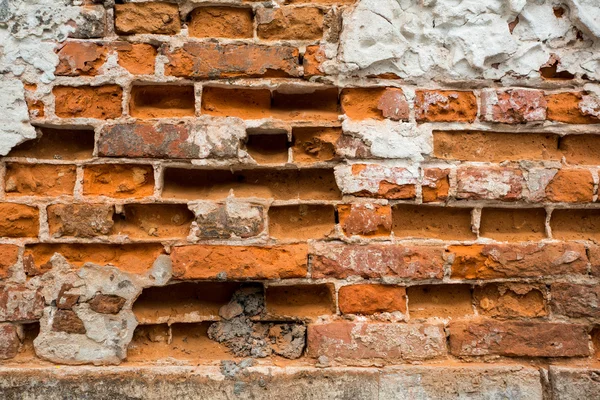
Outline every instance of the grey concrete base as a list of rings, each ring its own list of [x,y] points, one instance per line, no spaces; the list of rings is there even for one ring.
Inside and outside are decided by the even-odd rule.
[[[83,400],[184,399],[282,399],[286,400],[307,399],[373,400],[398,399],[524,399],[531,400],[542,399],[542,388],[539,371],[534,368],[515,366],[490,366],[472,365],[461,367],[439,366],[406,366],[380,369],[370,368],[298,368],[254,367],[247,368],[187,367],[86,367],[0,368],[0,398],[7,400],[28,400],[41,399],[48,400],[79,399]]]

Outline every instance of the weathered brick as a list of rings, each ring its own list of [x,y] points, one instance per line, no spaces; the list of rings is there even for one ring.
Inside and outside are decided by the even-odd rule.
[[[145,124],[129,124],[107,125],[102,128],[98,141],[99,145],[99,154],[103,156],[116,157],[149,158],[199,158],[200,148],[190,139],[190,126],[185,124]]]
[[[321,70],[321,66],[326,59],[326,55],[324,49],[319,45],[313,45],[311,46],[307,46],[305,52],[303,56],[303,60],[304,76],[317,76],[324,75],[323,71]]]
[[[0,279],[5,279],[11,277],[11,268],[17,263],[19,252],[19,247],[14,245],[4,244],[0,244]]]
[[[367,197],[393,199],[413,199],[416,195],[416,184],[417,180],[412,171],[402,167],[390,167],[385,165],[369,164],[354,164],[350,166],[344,166],[336,168],[336,174],[338,182],[341,183],[341,188],[344,194],[350,194],[361,197]]]
[[[589,170],[581,169],[560,169],[545,188],[547,199],[553,202],[566,202],[573,203],[592,202],[594,193],[594,187],[593,176]]]
[[[55,253],[62,255],[69,263],[78,268],[89,262],[98,265],[112,265],[124,271],[132,273],[145,273],[151,268],[158,256],[164,253],[164,247],[160,244],[133,244],[123,245],[101,244],[51,244],[42,243],[26,245],[23,260],[25,272],[30,276],[39,275],[47,271],[52,267],[50,260]]]
[[[177,4],[164,3],[160,2],[144,2],[138,3],[115,4],[115,28],[118,34],[122,34],[126,35],[147,33],[173,35],[178,33],[181,28],[179,13]]]
[[[345,244],[338,242],[318,242],[313,244],[313,248],[311,252],[312,274],[313,278],[335,277],[341,279],[353,276],[368,278],[395,277],[415,280],[432,279],[441,279],[443,275],[443,249],[439,247],[417,246],[408,246],[392,244],[381,244],[359,245]]]
[[[186,43],[180,48],[165,51],[169,61],[165,68],[165,74],[178,77],[211,78],[276,76],[299,76],[300,72],[299,55],[298,49],[287,46],[280,46],[274,47],[251,44]]]
[[[507,167],[475,167],[468,166],[457,169],[457,198],[467,200],[490,200],[513,201],[521,199],[523,188],[525,184],[522,171],[518,169]]]
[[[546,213],[545,209],[541,208],[526,209],[494,208],[483,208],[481,212],[480,225],[479,232],[481,237],[489,238],[500,241],[521,241],[540,240],[546,237],[545,231]]]
[[[323,238],[334,231],[335,225],[335,210],[333,206],[327,205],[309,205],[303,204],[297,206],[295,205],[270,207],[268,212],[269,220],[269,235],[274,238],[279,239],[294,239],[298,240],[315,239],[319,239]]]
[[[426,168],[423,170],[422,189],[422,199],[424,203],[437,202],[447,200],[450,186],[449,179],[450,169]]]
[[[546,118],[546,113],[547,103],[543,92],[539,90],[517,89],[509,89],[500,91],[490,90],[483,91],[481,95],[482,109],[482,117],[485,121],[513,124],[524,123],[536,121],[544,121]]]
[[[69,236],[82,237],[86,238],[110,234],[114,223],[113,220],[114,209],[112,205],[94,204],[54,204],[47,208],[49,228],[50,234],[55,237]]]
[[[367,284],[360,284],[340,287],[338,298],[340,311],[345,314],[372,314],[386,312],[397,312],[406,313],[406,291],[404,287],[383,285]]]
[[[341,101],[342,111],[350,118],[359,120],[370,118],[381,120],[387,118],[398,121],[403,120],[408,120],[409,114],[409,106],[402,90],[398,88],[387,88],[351,88],[342,90]]]
[[[421,238],[432,238],[456,240],[475,240],[476,236],[471,227],[471,210],[467,208],[461,208],[437,207],[406,205],[399,204],[393,207],[393,230],[395,237],[400,238],[408,237]]]
[[[338,214],[341,227],[345,234],[349,236],[355,235],[372,236],[390,236],[392,225],[392,214],[391,207],[377,204],[352,204],[346,205],[338,206]]]
[[[583,97],[583,93],[554,93],[546,96],[548,106],[547,115],[548,120],[572,124],[591,124],[600,123],[600,119],[593,116],[584,114],[579,106]]]
[[[308,326],[307,356],[313,358],[323,356],[350,364],[358,364],[362,362],[375,361],[389,363],[401,361],[409,361],[424,360],[444,356],[446,352],[446,338],[441,325],[419,324],[369,323],[336,322],[327,324],[313,324]]]
[[[475,304],[480,314],[491,317],[509,318],[516,317],[527,317],[529,318],[547,316],[544,294],[545,290],[543,286],[518,283],[494,283],[475,287],[474,294]]]
[[[554,134],[538,133],[481,132],[477,131],[434,131],[434,154],[437,158],[470,161],[495,162],[529,160],[560,160],[562,156],[558,150],[559,136]]]
[[[589,343],[587,327],[583,325],[543,322],[531,322],[525,321],[503,322],[492,320],[483,320],[479,321],[463,321],[451,322],[449,326],[450,336],[450,353],[457,356],[469,356],[500,355],[512,357],[576,357],[589,355]]]
[[[154,178],[152,166],[143,165],[106,164],[104,165],[91,165],[84,168],[84,179],[83,183],[84,195],[89,196],[106,196],[118,198],[138,198],[152,195],[154,190]]]
[[[103,44],[88,42],[84,42],[68,41],[62,45],[57,52],[59,59],[59,63],[54,73],[59,76],[93,76],[99,74],[99,70],[106,60],[107,49]]]
[[[42,295],[38,289],[32,289],[22,286],[6,285],[8,286],[0,286],[0,321],[16,321],[23,322],[39,320],[42,316],[45,303]]]
[[[425,285],[411,286],[407,288],[408,305],[409,313],[411,320],[435,317],[438,318],[459,318],[474,314],[471,293],[471,288],[469,285],[445,284],[438,285]]]
[[[7,165],[5,180],[5,190],[9,197],[18,196],[50,196],[73,195],[76,177],[76,167],[72,165],[25,164],[11,163]]]
[[[322,161],[331,161],[337,158],[338,152],[337,150],[341,143],[342,139],[342,130],[339,128],[325,128],[303,127],[293,128],[293,140],[292,147],[293,159],[295,163],[312,163]]]
[[[272,279],[301,278],[307,275],[307,246],[303,244],[296,245],[260,247],[242,246],[195,245],[178,247],[173,248],[171,255],[173,262],[173,274],[176,279]]]
[[[209,38],[216,38],[220,37],[229,38],[252,38],[254,30],[253,19],[253,13],[251,8],[220,7],[212,6],[195,8],[189,15],[188,29],[190,36],[194,37]]]
[[[37,237],[39,229],[39,211],[37,207],[11,203],[0,203],[0,237]],[[13,253],[10,249],[8,253]]]
[[[126,300],[125,298],[116,295],[96,294],[89,302],[91,309],[95,312],[105,314],[115,314],[119,313],[125,304]]]
[[[588,260],[585,248],[582,244],[574,243],[533,243],[529,244],[498,244],[463,246],[450,246],[447,250],[455,255],[451,276],[458,279],[490,279],[519,277],[532,278],[570,274],[580,275],[586,273]]]
[[[14,358],[17,354],[20,346],[20,342],[17,331],[17,327],[10,323],[0,323],[0,359],[6,360],[7,359]]]
[[[558,315],[564,315],[570,317],[578,318],[583,317],[600,318],[600,287],[597,285],[590,285],[566,283],[553,283],[551,286],[551,306],[554,313]]]
[[[121,42],[115,42],[112,47],[116,49],[118,56],[118,64],[134,75],[145,74],[153,74],[155,69],[155,59],[157,54],[157,50],[152,44]]]
[[[112,119],[120,117],[122,113],[122,88],[117,85],[105,85],[103,86],[80,86],[76,87],[64,86],[55,86],[52,91],[54,95],[56,104],[55,111],[57,116],[63,118],[81,118]]]
[[[418,122],[474,122],[477,116],[477,103],[476,98],[473,92],[463,91],[427,91],[419,90],[416,92],[415,105],[416,118]]]
[[[260,235],[263,231],[265,227],[264,216],[264,208],[259,205],[255,205],[240,201],[228,201],[224,204],[205,202],[201,202],[190,205],[190,209],[194,212],[196,220],[196,228],[193,234],[201,239],[218,239],[241,238],[247,238]]]
[[[257,11],[257,33],[259,38],[267,40],[310,40],[322,38],[323,33],[323,25],[324,15],[321,9],[314,7],[284,7],[275,8],[259,8]]]
[[[335,294],[335,289],[333,284],[308,284],[310,285],[277,286],[269,285],[266,289],[265,303],[268,315],[306,318],[315,318],[324,315],[331,315],[336,313]]]
[[[553,238],[561,240],[589,240],[596,241],[600,239],[600,210],[596,209],[556,209],[552,211],[550,223]]]
[[[600,135],[589,134],[579,134],[575,135],[571,135],[563,136],[560,141],[560,151],[565,158],[568,164],[599,165],[600,163],[600,155],[597,149],[600,149]]]

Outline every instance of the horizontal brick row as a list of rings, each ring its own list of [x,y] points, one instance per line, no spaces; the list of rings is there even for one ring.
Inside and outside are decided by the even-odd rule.
[[[481,238],[507,242],[535,241],[545,239],[551,231],[553,239],[568,240],[597,240],[600,236],[600,209],[556,209],[549,214],[542,208],[501,208],[485,207],[476,211],[467,208],[406,205],[400,204],[392,206],[368,203],[333,205],[326,204],[274,205],[267,207],[262,201],[241,200],[223,202],[205,201],[186,203],[167,203],[114,205],[102,203],[64,203],[41,206],[46,212],[49,233],[52,238],[66,237],[87,238],[106,236],[117,236],[149,240],[186,239],[191,232],[194,240],[227,239],[245,239],[267,235],[280,240],[304,240],[338,236],[343,237],[390,238],[392,234],[396,238],[438,239],[452,241],[474,241]],[[6,202],[0,204],[0,237],[38,237],[40,212],[37,206]]]
[[[171,252],[174,274],[178,279],[215,279],[223,276],[232,279],[268,279],[313,277],[343,279],[360,277],[370,279],[392,278],[417,281],[422,280],[441,280],[447,272],[451,278],[472,280],[526,278],[530,280],[556,279],[565,276],[600,276],[600,249],[593,244],[586,248],[582,243],[569,242],[468,245],[412,245],[381,242],[364,245],[337,242],[316,241],[309,245],[305,243],[261,246],[241,246],[201,244],[173,247]],[[163,246],[157,243],[146,243],[118,245],[94,243],[36,243],[25,245],[23,261],[26,272],[35,275],[50,267],[48,262],[54,253],[59,253],[72,263],[81,265],[87,261],[103,265],[110,263],[124,270],[138,273],[150,268],[156,257],[164,251]],[[6,256],[3,262],[4,275],[17,262],[18,248],[11,244],[3,244],[2,251]],[[138,250],[144,253],[136,257]]]
[[[156,118],[200,115],[237,116],[246,119],[257,119],[261,118],[334,121],[343,113],[353,120],[373,119],[378,120],[409,121],[411,106],[400,88],[348,88],[340,91],[336,88],[322,89],[306,94],[287,94],[264,89],[204,87],[201,109],[195,110],[194,86],[166,85],[148,86],[134,86],[129,107],[131,115],[138,118]],[[479,92],[484,104],[479,106],[474,91],[415,90],[414,108],[416,123],[462,122],[471,123],[477,121],[510,124],[546,121],[574,124],[596,124],[600,121],[590,110],[589,103],[597,100],[583,92],[546,93],[531,89],[505,89],[491,92],[487,89]],[[290,47],[269,47],[253,45],[225,45],[189,43],[168,54],[169,62],[165,70],[165,74],[180,77],[211,78],[253,77],[266,76],[273,71],[296,78],[301,75],[298,50]],[[76,118],[115,119],[122,116],[123,89],[120,85],[84,86],[55,86],[53,92],[56,102],[56,116],[63,118]],[[490,102],[488,98],[511,94],[524,91],[523,96],[529,96],[532,91],[539,99],[537,112],[531,114],[519,108],[529,106],[510,101],[492,116],[485,114],[478,115],[478,109],[483,109]],[[154,48],[126,45],[111,45],[130,57],[123,56],[123,67],[152,72],[147,53],[153,54]],[[97,71],[98,62],[66,59],[59,65],[59,73],[66,75],[78,75],[82,68],[90,72]],[[155,90],[160,96],[137,96],[136,91]],[[85,49],[79,51],[94,54],[102,61],[102,50]],[[146,61],[142,64],[132,61],[136,56]],[[247,60],[261,60],[249,66]],[[543,157],[552,158],[550,149]],[[524,113],[524,118],[513,118]],[[148,108],[153,109],[154,113],[149,113]]]

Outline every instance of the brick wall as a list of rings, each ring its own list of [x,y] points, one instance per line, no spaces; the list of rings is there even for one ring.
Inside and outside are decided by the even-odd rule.
[[[108,383],[96,396],[130,395],[155,383],[139,379],[124,387],[115,376],[160,366],[153,374],[190,378],[189,387],[171,382],[153,391],[157,399],[183,394],[217,399],[219,394],[305,398],[455,398],[470,392],[478,398],[593,398],[597,392],[600,357],[600,211],[597,205],[600,164],[600,90],[593,72],[583,73],[574,60],[593,68],[579,51],[593,52],[598,41],[577,5],[546,2],[534,12],[522,6],[517,17],[488,5],[479,16],[506,19],[503,34],[525,43],[524,29],[548,14],[548,26],[566,26],[561,43],[549,33],[542,46],[557,48],[552,56],[492,78],[514,59],[465,48],[484,60],[479,72],[462,72],[460,61],[448,72],[441,67],[451,55],[422,47],[442,69],[434,75],[377,60],[387,44],[401,45],[387,30],[403,13],[384,1],[378,18],[377,4],[366,0],[177,2],[85,2],[79,12],[98,11],[54,44],[55,76],[45,82],[24,74],[20,79],[36,139],[23,135],[0,162],[0,386],[9,398],[25,386],[33,395],[49,389],[34,378],[58,379],[72,393],[87,392],[83,382],[98,380]],[[55,364],[120,365],[94,369],[69,368],[58,378],[50,367],[31,377],[23,365],[45,367]],[[349,64],[360,28],[366,66]],[[380,41],[370,42],[369,37],[380,29]],[[411,42],[410,24],[401,33]],[[597,16],[600,9],[592,4],[587,11]],[[294,392],[289,385],[299,385],[307,391]],[[168,370],[180,365],[200,368]]]

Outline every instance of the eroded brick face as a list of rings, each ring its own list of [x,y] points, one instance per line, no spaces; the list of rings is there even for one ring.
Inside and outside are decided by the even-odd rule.
[[[597,200],[600,169],[600,97],[596,54],[600,53],[599,9],[595,1],[535,1],[507,2],[306,0],[51,2],[13,7],[0,0],[0,217],[0,360],[0,397],[40,398],[37,387],[54,388],[70,377],[88,376],[52,398],[92,397],[87,379],[98,372],[97,398],[341,398],[345,399],[440,398],[580,399],[597,397],[600,350],[600,211]],[[53,365],[112,365],[88,369]],[[149,395],[134,389],[140,385],[157,389]]]

